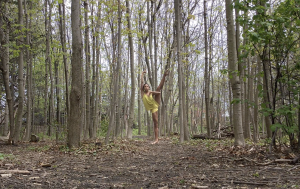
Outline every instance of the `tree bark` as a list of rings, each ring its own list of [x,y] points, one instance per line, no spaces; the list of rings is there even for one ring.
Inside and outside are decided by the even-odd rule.
[[[24,139],[25,141],[29,141],[30,140],[32,124],[32,117],[33,113],[32,104],[33,100],[32,99],[32,55],[28,48],[26,49],[27,65],[27,105],[26,124],[26,129]],[[28,30],[26,33],[26,45],[32,47],[30,44],[31,38],[31,33],[29,29],[31,28],[31,15],[33,14],[28,15],[27,8],[27,4],[26,0],[25,0],[24,5],[24,11],[26,18],[26,27]],[[31,8],[32,4],[30,1],[30,6]],[[30,17],[30,21],[29,19]]]
[[[64,68],[65,80],[65,84],[66,90],[65,88],[66,104],[66,109],[67,115],[66,113],[67,117],[69,113],[69,93],[68,70],[67,60],[66,43],[66,39],[65,18],[65,7],[64,0],[62,0],[62,3],[59,3],[59,11],[60,33],[60,38],[62,47],[63,57]]]
[[[204,31],[205,55],[205,71],[204,75],[205,85],[205,117],[206,123],[207,135],[210,137],[212,133],[211,134],[210,116],[210,110],[209,93],[209,79],[210,81],[209,74],[208,57],[208,48],[207,31],[207,10],[206,5],[207,1],[205,0],[204,1]]]
[[[23,70],[24,66],[23,53],[24,46],[23,48],[24,43],[23,30],[23,0],[18,0],[18,7],[19,11],[18,14],[19,28],[20,34],[17,43],[19,47],[19,55],[18,59],[19,63],[18,72],[18,87],[19,91],[18,102],[18,109],[16,117],[16,124],[14,136],[14,141],[19,141],[20,137],[20,132],[22,125],[23,112],[25,91],[24,88],[24,83]]]
[[[92,138],[92,135],[93,131],[91,125],[90,103],[90,60],[90,49],[89,34],[89,30],[88,11],[89,13],[88,5],[88,1],[86,0],[84,2],[84,9],[85,15],[84,13],[85,25],[85,55],[86,59],[85,80],[85,87],[86,91],[85,96],[86,97],[85,102],[86,108],[85,106],[86,115],[86,119],[84,133],[84,139],[91,138]]]
[[[236,45],[234,29],[234,24],[232,6],[232,1],[230,0],[226,0],[226,12],[227,30],[227,34],[228,56],[228,63],[229,77],[232,89],[233,99],[233,121],[235,140],[235,145],[238,146],[244,146],[245,144],[242,125],[241,114],[242,113],[241,108],[241,90],[240,81],[238,76],[236,72],[238,70],[237,63]]]
[[[72,37],[72,57],[71,61],[72,65],[72,83],[70,97],[70,115],[68,118],[68,126],[67,143],[69,148],[76,147],[80,147],[80,140],[81,124],[82,112],[81,108],[82,102],[82,38],[80,24],[80,0],[73,0],[71,4],[71,15]]]
[[[127,137],[131,139],[132,137],[132,127],[134,119],[134,114],[135,96],[135,91],[136,87],[135,86],[134,61],[134,52],[132,35],[131,28],[131,24],[130,9],[129,0],[126,0],[127,14],[128,28],[129,32],[128,34],[130,59],[131,80],[131,94],[129,111],[129,115],[128,128]]]
[[[107,134],[106,132],[105,144],[108,144],[109,142],[109,138],[111,133],[114,129],[115,125],[114,123],[116,115],[117,105],[118,100],[117,98],[119,86],[119,82],[120,66],[121,58],[120,60],[121,48],[121,15],[120,4],[120,0],[118,0],[118,55],[117,66],[116,66],[114,71],[113,74],[114,87],[112,96],[111,107],[109,124]]]
[[[49,51],[49,72],[50,88],[49,108],[49,119],[48,132],[48,136],[50,136],[52,135],[54,116],[54,89],[53,80],[52,63],[50,53]],[[52,30],[51,23],[52,10],[52,6],[49,1],[49,25],[48,23],[49,39]],[[51,45],[49,40],[49,50]]]
[[[50,37],[49,24],[49,20],[48,6],[49,0],[45,0],[45,24],[46,40],[46,44],[45,61],[45,80],[44,97],[44,121],[43,123],[44,127],[47,127],[48,123],[48,101],[49,97],[48,92],[48,73],[49,65],[51,61],[50,56]],[[51,9],[50,7],[49,9]]]
[[[1,27],[0,31],[0,52],[1,50],[0,57],[1,61],[0,62],[0,71],[1,69],[4,85],[6,98],[6,102],[8,107],[8,111],[9,119],[5,121],[9,121],[10,131],[9,142],[14,142],[14,134],[15,126],[14,117],[13,100],[12,91],[10,87],[10,83],[9,80],[10,76],[9,67],[9,27],[7,23],[6,24],[3,16],[2,16],[3,13],[7,13],[7,6],[4,2],[0,4],[1,9],[4,12],[1,14],[0,12],[0,29]]]
[[[176,33],[177,51],[178,70],[178,74],[179,92],[179,116],[180,136],[180,142],[182,143],[184,140],[184,130],[185,124],[184,126],[183,111],[183,95],[183,84],[182,77],[183,79],[182,68],[182,58],[181,51],[182,53],[181,38],[181,0],[174,0],[175,14]]]

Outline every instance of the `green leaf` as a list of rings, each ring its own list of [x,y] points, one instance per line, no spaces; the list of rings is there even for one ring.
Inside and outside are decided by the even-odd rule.
[[[283,125],[279,123],[274,123],[276,124],[271,125],[271,130],[274,131],[277,129],[275,128],[282,128],[283,126]]]

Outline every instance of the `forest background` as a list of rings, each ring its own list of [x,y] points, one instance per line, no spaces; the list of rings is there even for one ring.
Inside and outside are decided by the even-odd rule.
[[[152,135],[152,126],[151,115],[144,110],[139,93],[140,73],[144,70],[148,71],[145,80],[155,89],[165,70],[169,69],[170,73],[162,93],[162,104],[159,111],[159,120],[160,136],[174,133],[180,133],[180,142],[188,140],[195,134],[204,133],[208,137],[217,136],[222,138],[222,133],[232,132],[236,146],[244,146],[246,138],[255,142],[265,137],[273,148],[278,142],[289,145],[293,149],[299,149],[300,145],[299,55],[300,5],[297,0],[239,0],[233,1],[209,0],[177,0],[173,1],[163,0],[142,1],[128,0],[95,1],[29,0],[8,1],[2,0],[0,4],[0,66],[1,74],[0,133],[5,136],[9,133],[9,142],[29,141],[31,134],[47,135],[58,141],[66,141],[69,147],[78,147],[83,140],[105,137],[105,144],[117,137],[125,137],[130,138],[134,135]]]

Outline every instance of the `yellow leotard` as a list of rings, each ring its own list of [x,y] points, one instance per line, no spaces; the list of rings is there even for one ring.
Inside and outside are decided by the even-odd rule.
[[[143,97],[143,102],[145,107],[148,112],[149,109],[152,113],[156,113],[154,112],[158,111],[159,104],[155,101],[155,98],[154,100],[151,93],[149,96],[146,94],[144,94]]]

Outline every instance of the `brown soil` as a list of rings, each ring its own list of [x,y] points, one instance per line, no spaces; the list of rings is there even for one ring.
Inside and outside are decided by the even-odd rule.
[[[267,153],[266,147],[251,144],[244,148],[234,148],[231,140],[194,140],[180,145],[176,136],[171,138],[161,138],[158,144],[151,145],[151,139],[119,140],[107,145],[92,142],[83,144],[80,149],[70,151],[63,145],[56,145],[52,142],[22,143],[13,146],[0,143],[0,188],[64,188],[68,189],[95,188],[159,188],[163,189],[172,188],[267,188],[300,188],[300,164],[290,164],[285,160],[294,158],[295,154],[288,152]],[[10,174],[9,170],[25,170],[29,173],[14,173]]]

